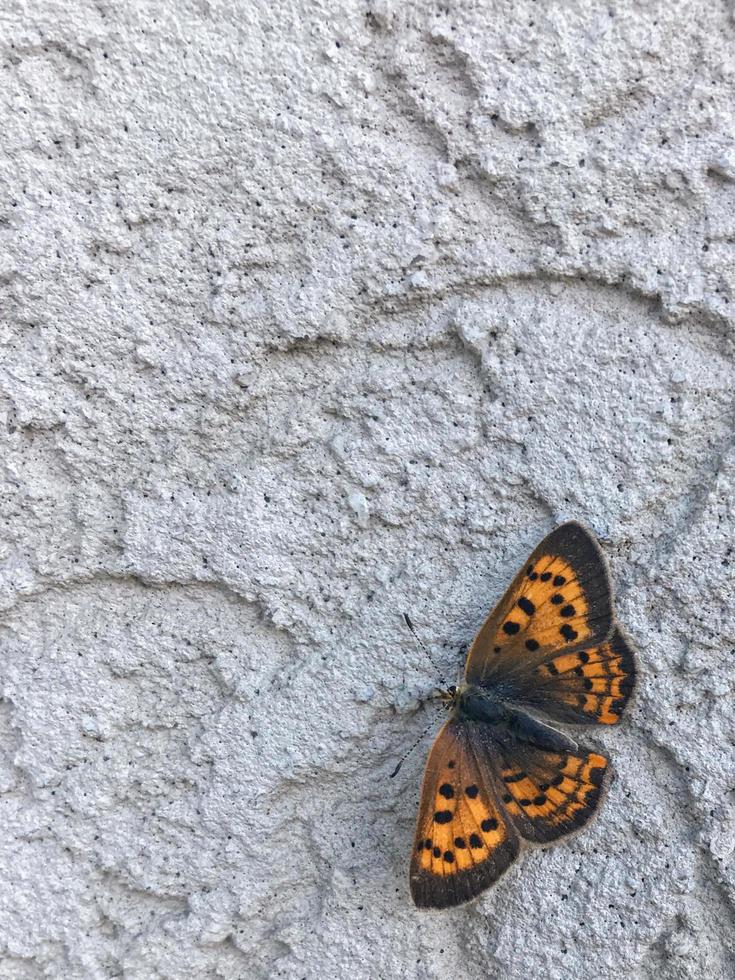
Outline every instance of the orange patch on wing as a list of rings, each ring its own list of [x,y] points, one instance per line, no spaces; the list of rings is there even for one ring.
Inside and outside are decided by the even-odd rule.
[[[547,699],[557,698],[564,703],[590,717],[591,721],[603,724],[616,724],[633,687],[634,675],[625,669],[623,658],[614,649],[612,642],[607,642],[595,648],[558,655],[538,665],[535,669],[535,674],[546,687]]]
[[[587,619],[589,605],[585,592],[571,564],[561,558],[543,553],[535,561],[520,584],[514,603],[495,635],[495,644],[502,647],[508,643],[515,643],[514,637],[520,635],[526,648],[532,651],[541,647],[560,647],[584,641],[593,634]]]

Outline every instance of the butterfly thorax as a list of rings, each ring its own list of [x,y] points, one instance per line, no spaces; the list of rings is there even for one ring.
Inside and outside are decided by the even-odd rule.
[[[504,701],[488,689],[465,684],[458,689],[455,695],[454,704],[455,714],[459,717],[471,720],[481,721],[491,725],[496,725],[508,721],[510,713]]]

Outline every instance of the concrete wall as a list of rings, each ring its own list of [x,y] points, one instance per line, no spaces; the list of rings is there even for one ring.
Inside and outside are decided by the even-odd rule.
[[[735,315],[735,23],[729,2],[375,2],[5,0],[1,16],[3,152],[0,158],[1,458],[0,975],[5,978],[466,978],[731,977],[735,941],[734,588],[733,322]],[[407,867],[427,738],[391,781],[395,762],[435,715],[419,703],[438,680],[399,617],[408,609],[444,672],[455,677],[467,642],[539,537],[571,516],[591,525],[610,558],[620,613],[640,652],[644,675],[636,708],[622,729],[589,734],[614,758],[617,776],[599,821],[569,844],[532,854],[478,904],[442,915],[416,912],[408,896]]]

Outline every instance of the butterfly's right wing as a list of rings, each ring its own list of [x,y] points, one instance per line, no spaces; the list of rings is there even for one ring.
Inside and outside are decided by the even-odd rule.
[[[410,884],[413,900],[419,908],[446,908],[459,905],[475,897],[497,881],[518,855],[520,847],[519,838],[497,798],[497,778],[493,771],[492,745],[483,743],[482,732],[489,726],[452,717],[440,731],[430,753],[425,772],[410,871]]]
[[[466,666],[466,680],[480,686],[492,686],[509,679],[556,655],[603,643],[610,637],[613,627],[612,592],[606,563],[598,544],[591,533],[577,522],[568,522],[556,528],[535,549],[503,597],[482,626],[469,651]]]
[[[637,664],[634,652],[619,628],[615,628],[611,638],[603,643],[566,653],[550,654],[542,662],[532,664],[529,669],[519,671],[514,679],[512,699],[514,704],[543,713],[548,719],[567,724],[615,724],[621,717],[634,691],[637,677]]]

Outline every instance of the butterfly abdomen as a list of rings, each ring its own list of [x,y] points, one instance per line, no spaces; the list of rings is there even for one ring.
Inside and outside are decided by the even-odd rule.
[[[577,743],[567,735],[550,726],[545,724],[523,711],[515,709],[509,709],[510,718],[508,727],[515,738],[522,742],[528,743],[546,751],[562,753],[573,752],[577,750]]]

